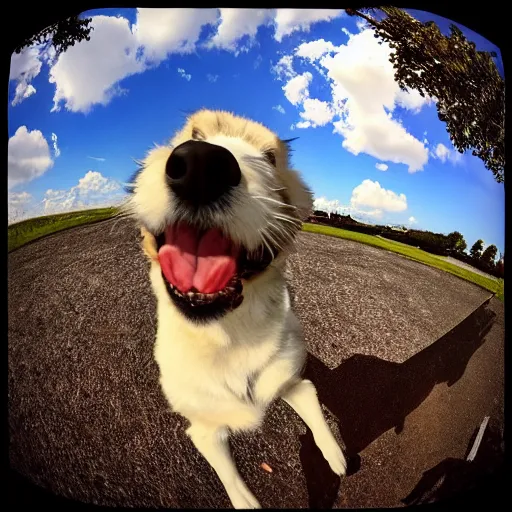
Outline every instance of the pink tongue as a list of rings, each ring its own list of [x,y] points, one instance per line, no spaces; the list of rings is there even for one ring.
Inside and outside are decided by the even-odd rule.
[[[236,260],[237,252],[230,240],[225,238],[218,229],[210,229],[201,236],[193,228],[186,224],[179,224],[168,227],[165,232],[165,243],[158,252],[159,261],[163,272],[166,279],[183,293],[190,291],[193,287],[200,293],[214,293],[223,289],[236,272]]]

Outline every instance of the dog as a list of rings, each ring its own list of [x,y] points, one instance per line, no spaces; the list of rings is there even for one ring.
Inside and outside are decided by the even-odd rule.
[[[344,476],[347,464],[343,453],[325,420],[313,382],[300,378],[307,356],[300,323],[293,312],[286,280],[286,259],[293,249],[295,237],[312,209],[312,194],[298,172],[289,167],[289,141],[283,141],[264,125],[228,112],[202,109],[192,114],[168,145],[158,146],[149,151],[131,182],[131,193],[126,208],[140,226],[143,251],[150,263],[149,277],[157,302],[157,329],[154,354],[159,370],[161,388],[172,410],[182,415],[191,424],[186,432],[195,446],[216,472],[234,508],[260,508],[260,504],[239,474],[230,453],[228,434],[257,428],[262,423],[266,409],[273,400],[280,398],[290,405],[312,431],[315,441],[334,473]]]

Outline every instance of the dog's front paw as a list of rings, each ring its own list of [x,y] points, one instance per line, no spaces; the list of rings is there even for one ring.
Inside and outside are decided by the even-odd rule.
[[[237,509],[260,509],[261,506],[257,500],[241,478],[237,478],[229,487],[225,487],[234,508]]]
[[[340,476],[345,476],[347,469],[347,463],[342,450],[332,435],[328,437],[326,434],[322,439],[316,440],[316,444],[320,449],[325,459],[326,459],[334,473]]]

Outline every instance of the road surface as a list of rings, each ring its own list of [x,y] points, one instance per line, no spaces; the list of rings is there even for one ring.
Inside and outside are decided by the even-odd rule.
[[[431,485],[425,475],[450,471],[462,461],[483,418],[490,415],[489,432],[500,438],[503,427],[504,304],[492,298],[485,317],[471,318],[457,332],[446,334],[483,302],[490,293],[457,277],[379,249],[350,241],[301,232],[297,252],[291,257],[294,304],[304,329],[309,355],[307,374],[316,384],[329,423],[350,456],[350,475],[340,481],[329,470],[304,424],[283,401],[273,403],[260,431],[232,438],[232,450],[240,473],[264,507],[399,507]],[[16,250],[8,256],[9,416],[11,466],[35,483],[59,495],[85,502],[110,506],[202,508],[230,507],[229,500],[212,469],[193,447],[184,432],[186,421],[169,410],[158,386],[157,368],[152,358],[155,304],[147,278],[145,261],[139,249],[137,232],[129,219],[106,221],[57,233]],[[259,467],[264,462],[274,470],[270,474]]]

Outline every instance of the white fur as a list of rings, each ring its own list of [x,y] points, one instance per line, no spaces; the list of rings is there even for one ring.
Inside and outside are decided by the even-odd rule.
[[[266,409],[272,400],[281,397],[299,414],[312,431],[316,443],[335,473],[343,475],[346,468],[345,458],[325,420],[312,383],[299,377],[305,361],[306,352],[299,323],[292,310],[284,276],[288,246],[264,272],[244,284],[244,300],[241,306],[218,320],[202,325],[189,322],[174,305],[167,292],[158,260],[154,255],[154,239],[147,231],[146,252],[151,259],[150,278],[157,301],[157,331],[154,355],[160,371],[160,385],[171,407],[190,421],[189,436],[216,472],[235,508],[259,508],[259,504],[241,478],[230,455],[227,438],[230,431],[254,429],[262,423]],[[150,153],[137,180],[130,208],[142,225],[154,233],[161,231],[173,218],[173,197],[165,182],[165,163],[174,146],[190,138],[192,127],[200,129],[206,141],[223,146],[231,151],[239,163],[242,173],[242,181],[236,192],[233,208],[217,219],[218,225],[233,239],[252,249],[261,244],[261,232],[272,224],[289,222],[279,218],[281,197],[274,190],[285,188],[295,216],[304,217],[311,207],[311,195],[295,171],[288,169],[288,158],[275,135],[259,124],[225,113],[201,111],[190,118],[186,126],[175,138],[170,147],[157,148]],[[270,144],[277,148],[277,170],[263,164],[257,169],[246,163],[247,157],[258,158]]]

